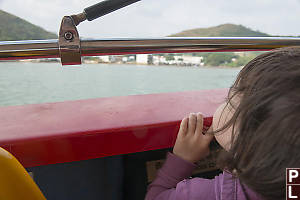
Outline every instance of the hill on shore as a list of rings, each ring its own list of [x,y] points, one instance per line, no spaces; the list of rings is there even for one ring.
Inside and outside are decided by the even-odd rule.
[[[38,26],[34,25],[29,22],[18,17],[1,10],[0,11],[0,41],[19,40],[29,40],[50,39],[56,39],[57,35],[53,33],[49,32]]]
[[[267,34],[259,31],[255,31],[242,25],[228,24],[223,24],[218,26],[206,28],[201,28],[186,30],[179,33],[173,34],[169,36],[171,37],[264,37],[271,36]]]
[[[170,35],[170,37],[268,37],[272,36],[259,31],[255,31],[242,25],[228,24],[223,24],[218,26],[206,28],[200,28],[182,31],[182,32]],[[193,53],[193,55],[203,57],[203,62],[205,66],[225,66],[236,67],[243,66],[262,52],[252,52],[246,53],[242,55],[235,54],[231,52],[215,53],[199,53]]]

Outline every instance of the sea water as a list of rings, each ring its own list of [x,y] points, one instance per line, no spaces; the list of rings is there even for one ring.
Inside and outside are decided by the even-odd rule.
[[[80,66],[66,66],[62,67],[59,63],[43,63],[21,62],[0,62],[0,106],[16,105],[33,104],[49,102],[58,102],[72,100],[131,95],[185,91],[200,90],[220,88],[228,88],[233,82],[240,69],[234,68],[223,68],[213,67],[209,68],[199,67],[156,66],[147,65],[109,64],[84,64]]]

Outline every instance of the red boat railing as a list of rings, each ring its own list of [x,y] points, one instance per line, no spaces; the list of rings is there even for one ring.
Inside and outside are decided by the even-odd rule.
[[[216,89],[218,90],[195,91],[157,94],[104,98],[32,105],[14,106],[0,107],[0,146],[4,148],[14,155],[25,167],[29,167],[97,158],[172,147],[175,141],[181,119],[191,112],[203,111],[206,125],[210,125],[213,113],[219,104],[223,102],[226,96],[227,89]]]

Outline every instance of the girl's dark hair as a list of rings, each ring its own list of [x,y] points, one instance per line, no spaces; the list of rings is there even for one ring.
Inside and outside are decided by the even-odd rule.
[[[219,164],[222,168],[233,172],[240,180],[244,184],[262,196],[267,199],[285,199],[285,174],[286,168],[293,168],[300,167],[300,47],[288,47],[274,50],[260,55],[251,61],[242,69],[233,85],[229,90],[227,106],[232,106],[235,112],[230,120],[219,131],[224,130],[229,127],[233,127],[230,150],[221,154],[219,160]],[[239,99],[238,104],[234,99]]]

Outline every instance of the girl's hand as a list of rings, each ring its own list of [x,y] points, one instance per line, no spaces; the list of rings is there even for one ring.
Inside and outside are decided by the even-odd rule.
[[[203,132],[203,115],[200,113],[194,114],[196,113],[191,113],[190,115],[182,120],[173,151],[174,154],[180,157],[185,160],[193,163],[198,161],[204,158],[209,155],[209,145],[212,140],[214,136],[207,134],[205,135],[201,132]]]

